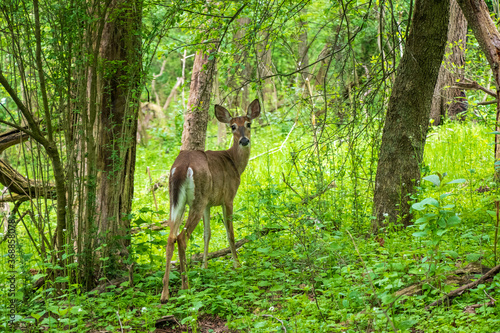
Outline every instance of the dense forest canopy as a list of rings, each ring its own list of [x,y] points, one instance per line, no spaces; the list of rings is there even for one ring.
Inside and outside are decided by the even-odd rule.
[[[498,1],[445,0],[365,1],[160,1],[136,0],[74,1],[4,0],[0,5],[0,201],[0,286],[0,328],[9,332],[46,330],[56,332],[277,332],[492,332],[500,328],[498,260],[500,128],[498,26],[500,11]],[[186,265],[175,249],[171,266],[165,264],[165,251],[172,228],[169,171],[180,151],[238,149],[238,140],[252,122],[249,160],[225,162],[214,175],[240,184],[231,206],[211,208],[211,243],[204,242],[203,222],[187,234]],[[237,255],[226,239],[226,210],[231,209]],[[167,268],[170,296],[161,300],[164,273]],[[216,116],[216,104],[230,115]],[[246,170],[228,177],[233,166]],[[247,115],[236,127],[232,117]]]

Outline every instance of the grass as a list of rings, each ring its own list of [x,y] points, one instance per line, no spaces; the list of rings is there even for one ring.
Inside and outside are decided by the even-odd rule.
[[[164,247],[168,232],[143,232],[133,238],[133,254],[138,264],[134,276],[135,286],[131,287],[125,282],[99,295],[82,294],[76,284],[66,294],[56,298],[50,288],[38,292],[18,310],[20,321],[46,327],[51,331],[70,331],[79,332],[95,330],[147,332],[154,331],[154,320],[164,315],[174,315],[194,330],[197,326],[197,319],[204,314],[217,315],[227,320],[230,328],[253,332],[280,332],[285,326],[289,332],[393,332],[395,328],[402,332],[492,332],[500,327],[498,307],[478,307],[474,314],[464,313],[466,305],[485,303],[499,297],[500,278],[479,286],[455,299],[451,306],[438,306],[430,313],[424,307],[455,287],[441,283],[448,272],[477,261],[490,267],[494,265],[493,246],[495,226],[492,214],[496,191],[490,181],[493,170],[492,137],[489,127],[474,123],[450,123],[431,129],[428,136],[423,169],[425,174],[446,173],[445,182],[462,177],[466,182],[438,188],[428,181],[422,181],[415,202],[452,192],[441,203],[455,205],[447,210],[460,217],[460,224],[447,227],[435,252],[436,237],[416,237],[419,226],[403,229],[389,227],[377,238],[369,234],[377,135],[375,125],[371,135],[342,132],[342,139],[330,140],[336,130],[333,126],[316,144],[311,144],[313,127],[300,121],[294,126],[292,121],[254,129],[252,144],[252,158],[245,172],[235,203],[235,238],[249,237],[254,240],[239,250],[242,268],[234,271],[230,257],[213,259],[205,271],[195,264],[189,267],[190,290],[180,290],[180,279],[175,270],[171,277],[172,298],[167,305],[158,306],[164,267]],[[136,168],[134,210],[136,222],[153,222],[168,219],[168,195],[166,186],[155,192],[160,212],[156,212],[145,167],[150,167],[153,181],[166,174],[177,154],[179,139],[170,131],[154,130],[148,147],[139,147]],[[227,247],[220,209],[216,208],[212,210],[213,224],[211,251]],[[188,255],[202,251],[202,228],[200,223],[188,244]],[[420,295],[396,297],[395,293],[402,288],[424,281],[424,292]],[[215,125],[209,128],[207,147],[216,150]],[[254,233],[264,227],[281,229],[256,239]],[[328,184],[332,185],[323,194],[304,203],[305,198],[325,189]],[[488,185],[494,190],[481,193],[475,190]],[[422,217],[430,208],[416,213],[416,218]]]

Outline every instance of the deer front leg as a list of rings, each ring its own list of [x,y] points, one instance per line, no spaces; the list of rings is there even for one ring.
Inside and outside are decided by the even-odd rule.
[[[233,259],[233,264],[234,268],[238,268],[241,266],[237,257],[234,235],[233,222],[233,206],[232,202],[226,204],[222,206],[223,208],[224,225],[225,225],[229,245]]]
[[[173,254],[174,249],[176,240],[176,232],[171,230],[168,239],[166,249],[166,267],[165,274],[163,280],[163,288],[160,301],[163,305],[168,301],[169,297],[169,277],[171,269],[171,261]]]
[[[210,219],[210,207],[206,206],[203,217],[204,231],[204,242],[203,263],[203,268],[207,269],[208,267],[208,258],[207,260],[209,249],[209,244],[211,236]]]

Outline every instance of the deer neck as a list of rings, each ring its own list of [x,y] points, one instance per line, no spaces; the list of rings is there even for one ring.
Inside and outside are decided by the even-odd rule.
[[[234,163],[239,174],[241,175],[244,171],[248,163],[250,154],[250,147],[241,147],[238,142],[234,142],[232,146],[228,151],[229,154]]]

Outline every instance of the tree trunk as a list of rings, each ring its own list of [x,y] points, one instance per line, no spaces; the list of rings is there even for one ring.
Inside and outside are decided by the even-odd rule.
[[[499,69],[500,65],[500,34],[490,16],[486,3],[482,0],[457,0],[463,13],[466,18],[469,25],[472,29],[476,38],[488,61],[495,79],[497,99],[496,127],[495,131],[500,134],[500,73]],[[500,135],[496,133],[494,150],[496,166],[500,160]],[[500,169],[495,166],[495,173],[496,179],[500,179]]]
[[[185,115],[181,150],[205,150],[205,143],[209,108],[213,82],[216,66],[215,52],[218,44],[214,43],[212,49],[207,51],[198,51],[195,57],[191,79],[190,90],[188,101],[188,109]]]
[[[142,16],[141,1],[113,0],[111,11],[104,29],[100,49],[100,55],[104,62],[104,72],[101,80],[102,90],[99,120],[96,124],[95,129],[100,135],[97,143],[97,201],[98,229],[101,237],[104,237],[110,251],[107,255],[114,255],[115,261],[121,261],[128,252],[127,247],[131,241],[125,236],[130,226],[130,220],[129,216],[131,209],[135,166],[137,121],[139,105],[141,74],[141,40],[139,34]]]
[[[409,197],[414,191],[414,187],[420,182],[420,164],[422,160],[429,119],[430,107],[433,93],[444,51],[447,35],[449,12],[449,0],[434,1],[430,0],[416,0],[411,29],[408,38],[404,55],[399,64],[395,81],[389,102],[383,133],[375,184],[373,212],[374,217],[373,226],[375,231],[387,222],[396,222],[399,218],[406,227],[411,223]]]
[[[459,80],[463,80],[463,71],[461,68],[464,64],[467,28],[467,22],[456,0],[450,0],[450,16],[446,50],[445,54],[450,54],[449,57],[444,57],[439,73],[433,96],[431,108],[430,118],[434,120],[433,125],[439,125],[441,121],[441,117],[447,116],[452,119],[456,119],[458,113],[465,111],[467,107],[465,100],[465,92],[457,88],[450,88]]]

